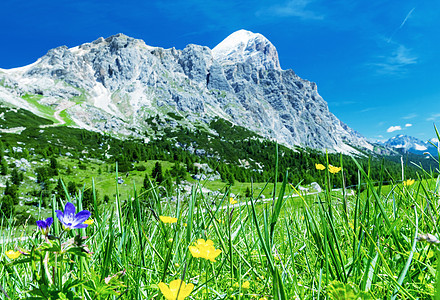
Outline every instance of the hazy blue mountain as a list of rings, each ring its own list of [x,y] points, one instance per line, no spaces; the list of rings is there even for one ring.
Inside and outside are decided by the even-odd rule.
[[[414,137],[400,134],[393,137],[381,144],[388,147],[401,150],[404,152],[408,152],[416,154],[422,155],[427,152],[428,152],[436,158],[438,154],[437,152],[437,148],[432,145],[431,143],[423,141]]]

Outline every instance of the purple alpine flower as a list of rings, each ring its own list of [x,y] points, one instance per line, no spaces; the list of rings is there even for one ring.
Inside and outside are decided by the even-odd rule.
[[[75,214],[75,207],[72,203],[68,202],[67,202],[64,209],[64,214],[61,210],[56,210],[56,213],[57,217],[62,224],[65,230],[66,229],[76,229],[85,228],[89,225],[83,223],[90,217],[91,213],[89,211],[85,210],[83,210]]]
[[[51,226],[53,222],[53,218],[51,217],[50,217],[45,220],[40,220],[36,221],[38,228],[43,235],[48,236],[50,227]]]

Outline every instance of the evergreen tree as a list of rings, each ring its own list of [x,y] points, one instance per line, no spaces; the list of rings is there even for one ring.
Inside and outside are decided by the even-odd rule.
[[[94,211],[94,199],[93,190],[90,188],[86,189],[85,189],[82,195],[83,196],[82,198],[83,208],[88,210],[92,212]],[[96,190],[95,189],[95,194],[97,202],[98,206],[99,204],[98,199],[98,194]]]
[[[162,168],[161,164],[158,162],[157,161],[152,171],[152,178],[154,178],[159,185],[164,179],[163,175]]]
[[[58,178],[56,188],[55,186],[54,193],[55,193],[60,197],[65,194],[65,193],[62,182],[60,178]]]
[[[51,156],[50,161],[50,175],[53,176],[57,176],[58,174],[58,163],[55,157],[53,156]]]
[[[67,188],[69,194],[71,195],[75,195],[77,192],[77,184],[75,182],[69,181]]]
[[[18,190],[16,185],[10,183],[9,180],[6,183],[6,185],[4,193],[5,196],[10,196],[12,200],[14,205],[17,205],[19,201],[18,196]]]
[[[8,218],[14,215],[15,211],[15,207],[13,198],[9,195],[4,195],[6,196],[2,197],[0,205],[0,210],[2,214],[3,214]]]
[[[2,156],[0,163],[0,174],[3,175],[7,175],[9,172],[9,168],[5,158],[3,157]]]
[[[35,171],[37,174],[37,181],[44,186],[47,184],[47,180],[49,179],[49,173],[47,167],[39,167],[35,169]]]
[[[12,168],[11,176],[11,180],[14,185],[19,186],[21,182],[21,177],[19,173],[15,167],[13,170]]]
[[[58,167],[58,163],[55,157],[53,155],[50,159],[50,167],[53,169],[57,169]]]
[[[171,173],[168,171],[166,171],[164,177],[165,178],[162,184],[170,196],[172,194],[173,190],[173,183]]]
[[[251,197],[251,191],[249,187],[247,187],[245,191],[245,197]]]

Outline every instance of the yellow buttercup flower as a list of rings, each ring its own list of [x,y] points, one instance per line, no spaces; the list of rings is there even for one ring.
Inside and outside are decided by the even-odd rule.
[[[182,279],[177,279],[170,282],[169,287],[164,283],[161,281],[158,285],[164,297],[168,300],[183,300],[190,295],[194,287],[195,286],[191,283],[187,284],[183,281],[180,280]]]
[[[90,226],[91,225],[95,222],[94,221],[93,219],[89,219],[85,221],[84,220],[84,224],[86,224]]]
[[[177,218],[172,217],[168,216],[159,216],[159,219],[164,223],[175,223],[177,222]]]
[[[341,167],[337,167],[330,165],[328,167],[330,173],[335,174],[339,172],[340,170],[341,172]]]
[[[18,251],[9,250],[5,252],[6,256],[11,259],[15,259],[19,257],[22,254]]]
[[[215,262],[215,258],[222,252],[220,249],[215,249],[214,244],[215,243],[211,240],[198,239],[194,246],[189,246],[189,249],[193,257],[197,258],[198,257],[202,258]]]
[[[250,282],[249,281],[245,281],[242,285],[242,289],[249,289],[250,287]]]
[[[403,185],[405,186],[409,186],[415,183],[415,180],[413,179],[409,179],[405,181],[403,181]]]
[[[231,205],[238,203],[239,202],[232,197],[230,197],[229,202]]]
[[[321,164],[315,164],[315,168],[318,170],[324,170],[325,168],[325,166]]]

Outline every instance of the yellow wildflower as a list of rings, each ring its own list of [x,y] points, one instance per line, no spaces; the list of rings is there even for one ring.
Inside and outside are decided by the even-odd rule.
[[[245,281],[242,285],[242,289],[249,289],[250,287],[250,282],[249,281]]]
[[[220,249],[215,249],[214,244],[215,243],[211,240],[198,239],[194,246],[189,246],[189,249],[193,257],[197,258],[198,257],[202,258],[215,262],[215,258],[222,252]]]
[[[18,251],[9,250],[5,252],[6,256],[11,259],[15,259],[19,257],[22,254]]]
[[[335,174],[339,172],[340,170],[341,172],[341,167],[337,167],[330,165],[328,167],[330,173]]]
[[[413,179],[409,179],[405,181],[403,181],[403,185],[405,186],[409,186],[414,184],[415,182],[415,180]]]
[[[318,170],[324,170],[325,168],[325,166],[321,164],[315,164],[315,168]]]
[[[177,222],[177,218],[166,216],[159,216],[160,220],[164,223],[175,223]]]
[[[91,225],[95,222],[94,221],[93,219],[89,219],[85,221],[84,220],[84,224],[86,224],[90,226]]]
[[[258,300],[269,300],[265,297],[262,297]]]
[[[194,287],[195,286],[191,283],[187,284],[183,281],[180,280],[182,279],[177,279],[170,282],[169,287],[164,283],[161,281],[158,285],[164,297],[168,300],[183,300],[190,295]]]
[[[231,205],[238,203],[239,202],[232,197],[230,197],[229,202]]]

